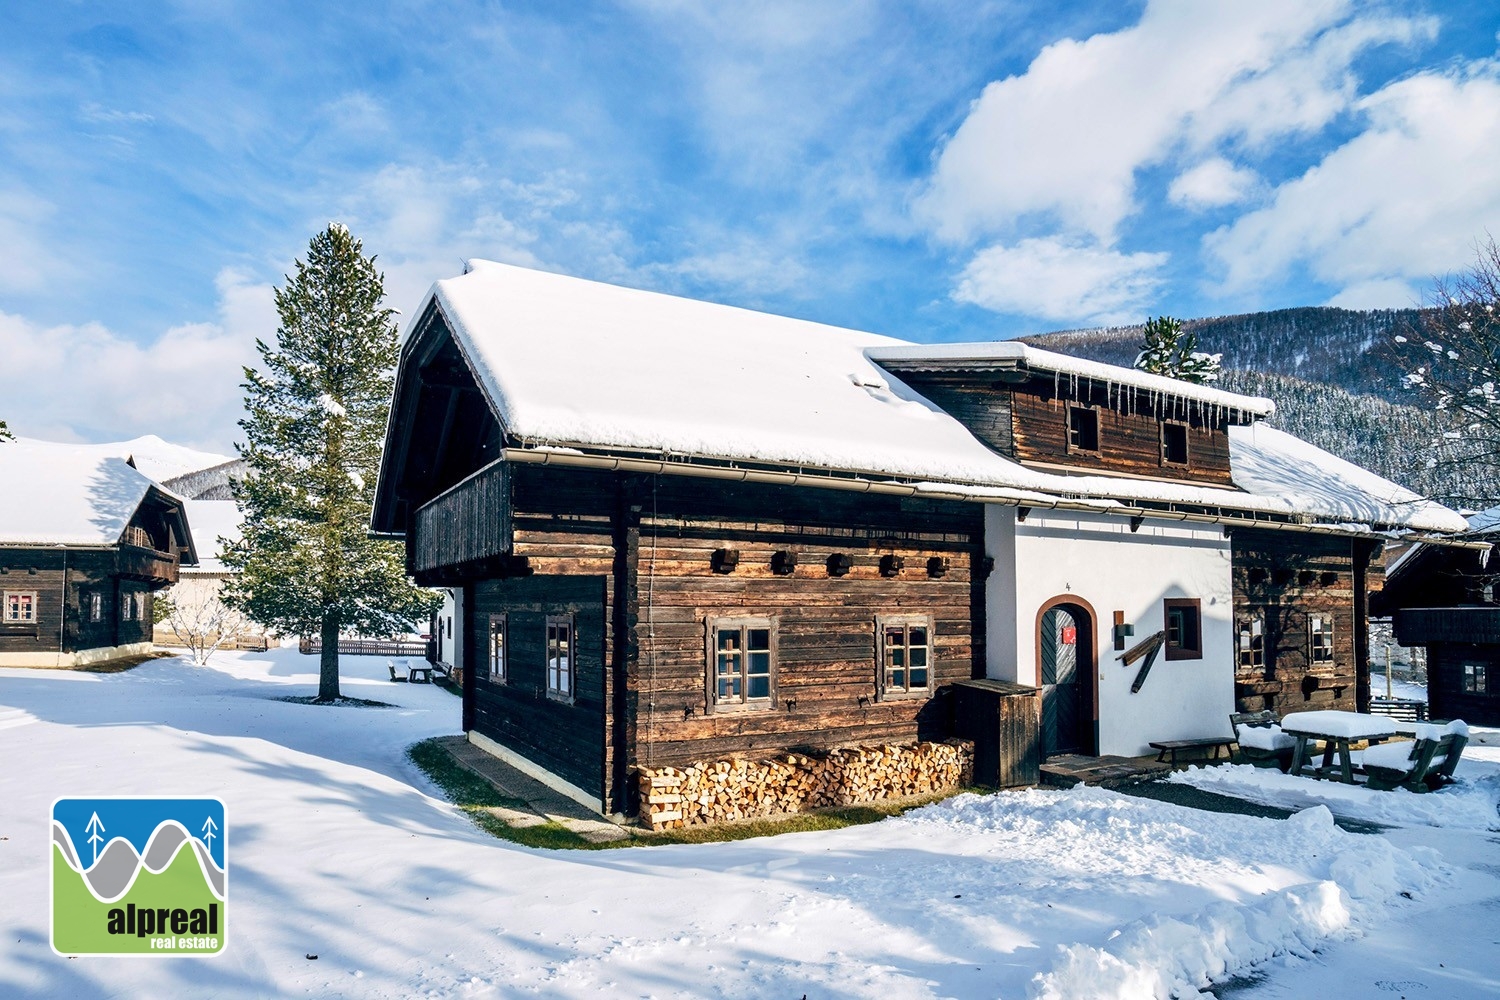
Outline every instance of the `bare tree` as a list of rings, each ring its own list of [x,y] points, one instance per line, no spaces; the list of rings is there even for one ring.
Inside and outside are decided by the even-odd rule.
[[[225,605],[220,598],[217,587],[174,594],[162,621],[189,651],[195,665],[206,665],[214,653],[252,631],[253,625],[244,614]]]
[[[1470,484],[1484,484],[1441,499],[1482,509],[1500,503],[1500,246],[1489,236],[1476,247],[1474,263],[1457,275],[1436,281],[1429,306],[1416,328],[1395,338],[1397,350],[1408,368],[1403,383],[1436,413],[1441,427],[1440,436],[1429,442],[1428,469],[1463,469],[1470,473],[1463,478]]]

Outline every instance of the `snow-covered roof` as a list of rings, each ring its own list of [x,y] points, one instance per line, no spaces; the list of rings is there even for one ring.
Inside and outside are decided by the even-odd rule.
[[[81,453],[117,457],[130,460],[139,471],[157,483],[185,474],[210,468],[233,460],[232,457],[198,450],[168,442],[153,433],[125,441],[94,444],[67,444]],[[16,439],[19,444],[49,444],[53,443],[29,439]]]
[[[1040,349],[1018,341],[987,342],[879,347],[866,352],[876,362],[914,368],[929,366],[933,368],[993,366],[1018,366],[1033,370],[1095,380],[1113,386],[1132,387],[1143,392],[1190,400],[1257,416],[1269,416],[1275,412],[1275,403],[1267,398],[1248,396],[1150,373]]]
[[[468,274],[437,282],[430,292],[512,442],[524,448],[582,449],[844,472],[921,484],[925,489],[1019,502],[1065,498],[1097,499],[1101,508],[1145,502],[1186,504],[1434,531],[1463,530],[1457,515],[1289,435],[1262,427],[1231,429],[1235,489],[1100,475],[1068,475],[1027,468],[987,448],[961,423],[871,360],[928,357],[948,349],[955,357],[977,353],[975,345],[932,347],[842,328],[496,263],[473,260]],[[1065,365],[1078,374],[1254,413],[1271,412],[1271,402],[1003,342],[978,348],[1049,371]]]
[[[100,446],[79,446],[20,440],[0,445],[0,540],[0,544],[114,545],[155,483],[120,457],[103,451]],[[174,495],[156,485],[167,497]]]
[[[1469,533],[1476,534],[1486,534],[1500,529],[1500,506],[1495,506],[1471,515],[1466,518]]]
[[[242,537],[243,516],[237,504],[231,500],[185,500],[185,507],[198,558],[197,571],[201,573],[222,573],[226,570],[221,557],[226,545],[236,544]]]

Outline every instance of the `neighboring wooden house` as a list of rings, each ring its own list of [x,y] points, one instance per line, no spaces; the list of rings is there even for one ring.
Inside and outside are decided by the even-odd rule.
[[[1474,515],[1464,539],[1471,543],[1470,549],[1424,544],[1408,548],[1390,563],[1384,587],[1373,602],[1379,614],[1391,616],[1397,641],[1406,646],[1426,646],[1427,655],[1428,716],[1435,719],[1462,719],[1473,724],[1500,725],[1500,580],[1500,562],[1494,550],[1500,545],[1500,507]]]
[[[0,574],[0,666],[72,666],[150,651],[152,647],[152,594],[178,580],[179,567],[197,562],[182,500],[141,474],[127,459],[102,454],[95,448],[29,442],[0,445]]]
[[[470,274],[436,284],[406,335],[377,493],[373,529],[406,538],[409,567],[421,584],[454,588],[464,670],[464,727],[473,741],[606,812],[631,812],[633,770],[787,749],[939,738],[952,734],[954,683],[985,677],[1042,689],[1043,752],[1141,754],[1149,741],[1220,734],[1235,707],[1353,707],[1369,696],[1364,604],[1381,532],[1444,532],[1463,526],[1455,514],[1257,421],[1273,409],[1264,401],[1007,343],[927,345],[479,261]],[[1118,657],[1157,632],[1165,645],[1148,672]]]

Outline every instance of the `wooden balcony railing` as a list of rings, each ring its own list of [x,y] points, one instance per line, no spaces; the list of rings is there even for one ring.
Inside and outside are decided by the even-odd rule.
[[[418,573],[505,555],[512,543],[509,470],[506,463],[498,460],[432,500],[417,510],[412,541],[412,569]]]

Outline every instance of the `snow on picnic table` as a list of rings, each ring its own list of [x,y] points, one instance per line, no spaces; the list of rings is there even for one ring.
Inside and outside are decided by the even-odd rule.
[[[967,795],[875,825],[730,843],[579,852],[534,851],[490,837],[443,800],[402,753],[412,741],[458,730],[459,700],[435,686],[387,683],[384,659],[344,657],[345,694],[391,702],[392,708],[315,707],[279,699],[314,691],[316,660],[285,650],[220,655],[208,669],[162,659],[118,675],[0,669],[0,996],[202,995],[812,997],[1191,996],[1209,982],[1256,964],[1335,954],[1357,937],[1440,904],[1456,874],[1435,852],[1340,831],[1321,807],[1284,821],[1208,813],[1099,790]],[[47,820],[55,796],[216,795],[225,801],[230,889],[225,954],[210,958],[63,960],[48,949]]]

